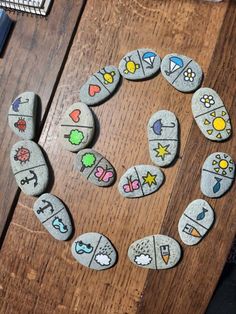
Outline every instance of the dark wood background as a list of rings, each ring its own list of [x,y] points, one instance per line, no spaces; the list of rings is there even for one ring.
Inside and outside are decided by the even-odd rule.
[[[106,64],[118,65],[120,59],[128,51],[142,47],[151,47],[163,58],[167,53],[178,52],[194,58],[201,66],[205,74],[203,85],[213,88],[220,94],[230,114],[234,129],[236,123],[235,108],[236,46],[235,0],[215,4],[203,1],[101,0],[72,0],[68,1],[56,0],[47,19],[11,14],[16,23],[0,64],[1,103],[0,158],[0,229],[1,233],[0,270],[0,303],[1,313],[38,313],[80,313],[84,314],[127,313],[167,314],[204,313],[221,273],[235,233],[236,210],[235,205],[235,186],[222,198],[215,200],[204,197],[200,191],[200,170],[203,162],[209,154],[218,150],[228,152],[236,161],[236,149],[234,136],[224,143],[213,143],[204,138],[193,120],[191,110],[191,94],[182,94],[170,86],[161,75],[144,82],[131,82],[123,79],[121,87],[111,99],[102,105],[92,108],[99,122],[99,128],[94,145],[115,167],[119,178],[131,165],[150,162],[146,132],[146,125],[151,114],[161,109],[174,111],[181,124],[181,146],[179,159],[172,167],[165,169],[166,181],[159,192],[142,199],[124,199],[118,193],[117,184],[107,189],[98,188],[83,180],[74,167],[75,154],[63,150],[58,144],[58,126],[62,114],[69,105],[79,100],[79,89],[89,75]],[[67,204],[74,218],[75,234],[71,241],[61,243],[50,236],[36,218],[31,209],[36,198],[26,196],[19,192],[10,169],[9,158],[10,146],[18,140],[7,126],[7,113],[12,99],[25,90],[32,90],[41,96],[42,104],[42,121],[38,133],[39,143],[46,153],[51,165],[51,185],[48,190],[59,197]],[[216,223],[206,238],[196,247],[183,246],[183,259],[177,267],[166,271],[150,271],[136,267],[128,260],[127,251],[131,242],[146,235],[162,233],[180,240],[177,230],[178,220],[189,202],[196,198],[204,198],[214,207],[216,214]],[[82,232],[95,231],[103,233],[109,237],[119,252],[118,264],[108,271],[98,272],[87,269],[76,262],[71,255],[70,248],[73,239]]]

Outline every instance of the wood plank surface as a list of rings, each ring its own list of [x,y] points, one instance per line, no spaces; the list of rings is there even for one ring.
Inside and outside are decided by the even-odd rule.
[[[195,247],[183,247],[183,259],[177,267],[164,271],[150,271],[136,267],[128,260],[127,251],[131,242],[146,235],[161,233],[173,236],[178,240],[177,227],[178,219],[190,200],[203,196],[200,192],[200,168],[207,155],[217,150],[225,150],[235,158],[236,147],[233,139],[221,144],[211,143],[205,139],[193,121],[191,110],[191,94],[182,94],[170,86],[160,74],[152,80],[141,82],[123,81],[120,90],[105,104],[92,108],[99,122],[99,128],[94,148],[103,154],[115,166],[118,178],[133,164],[150,163],[146,133],[146,125],[152,113],[164,108],[175,112],[181,124],[181,142],[180,157],[173,166],[164,170],[166,180],[159,192],[142,199],[124,199],[117,192],[117,183],[106,190],[93,186],[80,177],[74,166],[75,154],[63,150],[58,144],[58,125],[63,112],[70,104],[79,100],[79,88],[91,73],[107,64],[117,65],[124,53],[139,47],[150,47],[157,51],[161,57],[170,52],[178,52],[194,58],[202,67],[206,78],[203,85],[215,88],[222,97],[231,114],[233,126],[235,126],[234,108],[235,54],[232,40],[235,35],[235,4],[226,2],[217,4],[195,1],[114,1],[88,0],[63,72],[53,99],[39,142],[47,154],[52,166],[54,182],[51,192],[61,198],[69,207],[74,219],[75,235],[71,241],[61,243],[53,239],[36,219],[32,209],[35,198],[21,194],[0,254],[0,307],[3,313],[80,313],[84,314],[125,313],[173,314],[204,313],[225,261],[235,230],[235,209],[233,205],[234,186],[222,199],[209,201],[216,211],[216,222],[212,230],[203,242]],[[108,236],[117,248],[119,259],[115,268],[102,272],[96,272],[79,265],[73,258],[70,251],[71,243],[77,235],[91,231],[100,232]]]
[[[57,0],[53,5],[48,18],[47,19],[34,16],[10,13],[9,14],[15,23],[3,55],[0,61],[0,84],[1,88],[0,97],[0,145],[1,145],[0,158],[0,239],[14,199],[16,196],[17,187],[10,168],[9,157],[11,147],[19,138],[11,132],[7,122],[7,115],[11,102],[19,94],[27,90],[33,91],[41,97],[41,107],[39,111],[43,122],[44,114],[47,110],[51,98],[54,92],[54,88],[60,73],[67,50],[76,25],[83,7],[84,0],[73,0],[69,1]],[[39,127],[38,137],[41,130]]]

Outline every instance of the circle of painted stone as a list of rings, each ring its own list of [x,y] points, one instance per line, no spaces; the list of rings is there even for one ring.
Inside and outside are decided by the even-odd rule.
[[[117,258],[117,254],[114,247],[108,238],[101,234],[93,232],[88,232],[90,233],[85,233],[79,236],[73,243],[71,248],[72,254],[77,261],[81,264],[89,268],[96,270],[105,270],[112,267],[115,263]]]

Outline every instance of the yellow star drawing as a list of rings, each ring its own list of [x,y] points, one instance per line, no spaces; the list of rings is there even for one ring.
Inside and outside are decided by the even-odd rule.
[[[157,185],[156,180],[156,176],[158,175],[153,175],[148,171],[146,175],[147,176],[144,176],[142,177],[144,181],[143,180],[143,185],[146,184],[148,184],[149,188],[150,186],[151,188],[152,184]]]
[[[158,142],[158,147],[153,150],[156,151],[157,154],[156,157],[159,157],[164,161],[166,155],[170,155],[171,154],[168,150],[168,148],[170,145],[163,146],[159,143]]]

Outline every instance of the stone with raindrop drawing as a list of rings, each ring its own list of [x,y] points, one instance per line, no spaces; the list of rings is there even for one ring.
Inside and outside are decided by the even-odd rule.
[[[34,203],[33,210],[36,216],[46,229],[55,239],[63,241],[67,240],[71,236],[72,232],[72,226],[71,219],[69,215],[65,206],[59,198],[49,193],[45,193],[38,198]]]
[[[80,151],[79,151],[77,155],[76,156],[76,168],[78,169],[82,176],[84,176],[87,180],[95,185],[99,186],[104,187],[110,186],[114,181],[116,176],[115,170],[114,168],[108,160],[99,153],[96,151],[92,149],[84,149]]]
[[[9,109],[8,116],[8,122],[10,127],[13,132],[21,138],[27,140],[32,140],[35,136],[36,120],[37,106],[38,102],[38,98],[36,94],[32,92],[24,92],[18,96],[12,103]]]
[[[137,165],[128,169],[121,177],[118,185],[118,189],[121,195],[128,198],[136,198],[145,196],[153,193],[158,190],[161,186],[163,182],[164,178],[164,174],[160,168],[152,165]]]
[[[192,98],[192,112],[195,120],[199,128],[205,137],[213,141],[222,141],[228,138],[231,134],[231,125],[229,115],[227,111],[223,102],[217,92],[210,88],[203,87],[197,90],[194,94]]]
[[[49,178],[49,174],[48,167],[45,160],[44,156],[40,148],[37,144],[32,141],[28,140],[23,140],[14,144],[11,150],[10,154],[10,158],[12,170],[18,185],[25,194],[30,195],[38,195],[44,192],[47,186]]]
[[[178,242],[174,239],[170,237],[165,235],[158,234],[154,235],[147,236],[136,241],[131,244],[128,250],[128,256],[131,262],[137,266],[145,268],[158,270],[159,269],[166,269],[174,267],[179,261],[181,257],[181,248]]]
[[[138,80],[145,79],[151,77],[157,73],[159,71],[160,67],[161,60],[157,53],[154,51],[150,49],[146,48],[142,48],[140,49],[128,52],[121,60],[119,64],[119,70],[121,75],[125,78],[131,80]]]
[[[209,230],[213,224],[214,220],[214,212],[212,208],[208,203],[208,202],[202,199],[196,199],[189,204],[183,213],[179,221],[178,226],[178,230],[181,240],[187,245],[195,245],[199,243],[206,235]]]
[[[179,142],[178,131],[178,122],[175,114],[169,111],[165,110],[160,110],[152,115],[148,123],[147,129],[149,145],[149,151],[152,162],[157,165],[161,167],[167,166],[171,164],[175,158],[177,154]]]
[[[74,152],[76,152],[86,147],[90,143],[92,139],[94,134],[95,126],[94,120],[92,112],[86,104],[80,103],[75,103],[69,107],[63,115],[60,125],[59,139],[65,149]]]
[[[79,236],[73,243],[71,249],[73,257],[82,265],[95,270],[105,270],[112,267],[116,262],[117,258],[117,254],[115,249],[113,245],[107,237],[99,233],[93,232],[88,232],[90,233],[85,233]]]
[[[231,156],[226,153],[222,152],[216,152],[207,157],[203,165],[201,175],[201,190],[203,194],[209,197],[214,198],[220,197],[228,191],[233,183],[235,175],[235,164]]]
[[[175,54],[177,53],[173,53],[165,56],[162,61],[161,66],[161,72],[165,79],[174,87],[178,90],[182,92],[191,92],[197,89],[200,85],[202,81],[203,75],[202,70],[198,63],[191,58],[183,55]]]
[[[112,96],[118,86],[120,79],[120,74],[118,70],[115,66],[109,65],[101,69],[92,75],[90,77],[86,82],[80,89],[80,100],[84,103],[89,106],[100,104]]]

